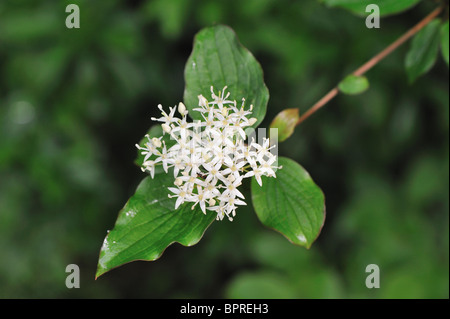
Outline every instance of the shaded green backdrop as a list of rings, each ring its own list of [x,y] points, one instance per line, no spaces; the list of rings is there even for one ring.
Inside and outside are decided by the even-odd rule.
[[[203,27],[218,23],[227,24],[235,30],[240,40],[260,61],[271,96],[263,128],[284,108],[299,107],[302,113],[344,77],[394,40],[434,8],[433,1],[425,1],[401,15],[382,18],[380,29],[366,29],[363,19],[339,9],[329,9],[316,1],[258,0],[234,1],[157,0],[153,1],[0,1],[0,298],[125,298],[129,297],[166,298],[449,298],[449,112],[448,69],[441,58],[430,73],[409,85],[404,68],[404,58],[410,43],[401,47],[367,74],[372,87],[360,96],[339,96],[299,127],[291,138],[281,145],[279,153],[302,163],[326,194],[327,220],[318,241],[309,250],[291,245],[280,235],[261,226],[250,206],[240,208],[235,220],[213,223],[197,246],[188,248],[173,244],[157,262],[134,262],[114,270],[94,281],[98,254],[107,230],[112,228],[118,213],[144,175],[133,163],[136,155],[134,144],[140,140],[152,123],[149,118],[158,114],[157,104],[172,106],[182,100],[184,64],[190,54],[194,34]],[[365,285],[365,267],[372,262],[380,266],[382,288],[369,290]],[[66,29],[65,6],[70,3],[79,4],[81,12],[81,29]],[[67,289],[65,267],[73,262],[81,268],[81,289]]]

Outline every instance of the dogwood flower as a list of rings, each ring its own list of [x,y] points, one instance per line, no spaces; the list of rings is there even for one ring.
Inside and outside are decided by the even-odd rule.
[[[201,113],[202,121],[187,122],[188,111],[182,102],[173,107],[169,107],[169,114],[163,111],[162,106],[158,105],[163,117],[151,119],[162,123],[163,136],[153,137],[146,135],[148,142],[136,146],[144,157],[141,170],[148,171],[154,179],[156,166],[161,164],[166,174],[173,167],[174,187],[168,187],[169,197],[176,198],[175,209],[187,202],[193,203],[192,209],[198,204],[201,210],[206,215],[208,211],[216,213],[216,219],[221,220],[226,216],[231,222],[236,214],[237,206],[246,205],[244,196],[238,188],[242,183],[243,179],[254,176],[259,185],[262,186],[262,176],[276,177],[276,170],[282,168],[276,166],[277,156],[271,152],[272,147],[269,139],[263,139],[261,146],[252,138],[246,145],[247,135],[245,129],[255,124],[258,119],[251,117],[253,106],[245,109],[245,98],[239,108],[236,102],[229,99],[230,95],[225,86],[217,95],[211,86],[211,102],[202,95],[198,95],[199,107],[192,110]],[[176,143],[170,147],[166,146],[166,135]],[[174,116],[177,109],[182,118]]]

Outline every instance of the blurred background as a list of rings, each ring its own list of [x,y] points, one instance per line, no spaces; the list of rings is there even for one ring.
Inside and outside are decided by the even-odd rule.
[[[344,77],[392,42],[434,8],[434,1],[425,1],[403,14],[382,18],[380,29],[366,29],[364,17],[356,17],[341,9],[331,9],[314,0],[216,0],[52,1],[4,0],[0,2],[0,298],[449,298],[449,72],[441,57],[430,73],[409,85],[404,67],[404,58],[410,43],[401,47],[369,72],[370,89],[359,96],[339,96],[297,128],[294,135],[280,146],[280,155],[287,156],[302,164],[326,194],[327,218],[321,234],[310,250],[292,245],[281,235],[262,226],[250,206],[240,208],[236,220],[213,223],[198,244],[188,248],[174,243],[157,262],[133,262],[116,269],[94,280],[99,251],[107,230],[112,228],[118,213],[144,176],[133,162],[137,153],[134,146],[152,125],[150,118],[158,113],[156,105],[173,106],[183,99],[184,65],[191,51],[194,34],[204,27],[219,23],[231,25],[241,41],[261,63],[270,95],[267,116],[261,127],[267,127],[275,115],[283,109],[297,107],[304,112]],[[81,29],[67,29],[65,8],[68,3],[78,4],[81,12]],[[65,267],[73,263],[79,265],[81,272],[81,289],[67,289]],[[367,264],[378,264],[381,272],[380,289],[368,289],[365,285]]]

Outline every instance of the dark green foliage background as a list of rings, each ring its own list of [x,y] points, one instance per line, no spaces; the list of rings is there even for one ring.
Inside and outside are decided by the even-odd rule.
[[[381,29],[366,29],[363,19],[338,8],[330,9],[316,1],[258,0],[234,1],[157,0],[153,1],[46,1],[8,0],[0,2],[0,298],[124,298],[128,297],[167,298],[237,297],[266,298],[449,298],[449,200],[449,114],[448,69],[441,57],[431,72],[409,85],[403,65],[409,42],[368,73],[371,88],[359,96],[339,96],[296,129],[295,134],[280,146],[280,154],[300,162],[326,194],[327,220],[317,242],[308,250],[292,245],[279,234],[263,227],[252,210],[248,183],[246,195],[249,206],[240,208],[234,222],[213,223],[197,246],[188,248],[173,244],[157,262],[132,262],[93,280],[99,251],[107,230],[112,228],[118,213],[144,176],[135,164],[136,150],[134,146],[150,128],[150,117],[158,114],[157,105],[172,106],[182,100],[184,87],[183,73],[195,33],[205,26],[221,23],[231,26],[244,44],[261,63],[271,96],[263,128],[283,109],[297,107],[303,112],[344,77],[399,36],[434,8],[433,1],[423,1],[408,12],[381,19]],[[69,290],[65,285],[65,266],[73,262],[81,267],[81,288]],[[65,27],[65,5],[77,3],[81,10],[81,28],[70,30]],[[381,289],[365,288],[365,266],[374,263],[381,267]]]

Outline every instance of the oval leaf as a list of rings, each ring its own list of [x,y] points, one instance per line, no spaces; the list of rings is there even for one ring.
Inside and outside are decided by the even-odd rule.
[[[252,200],[257,216],[263,224],[278,231],[282,234],[290,241],[295,244],[309,248],[319,234],[323,225],[325,218],[325,201],[323,193],[319,187],[315,184],[304,168],[294,161],[284,157],[279,157],[279,163],[283,168],[276,171],[276,178],[262,177],[262,188],[253,177],[251,186],[252,194]]]
[[[167,186],[172,186],[174,180],[172,174],[156,174],[154,180],[147,176],[137,188],[136,192],[129,200],[120,212],[113,230],[109,232],[104,241],[101,250],[97,269],[96,278],[108,271],[125,263],[137,260],[153,261],[160,257],[165,249],[175,241],[185,246],[192,246],[200,240],[205,231],[216,217],[215,213],[205,215],[197,205],[192,211],[192,204],[186,203],[175,210],[175,198],[168,198]]]
[[[374,4],[378,6],[380,11],[380,16],[383,16],[392,14],[399,13],[408,9],[420,2],[422,0],[372,0],[368,1],[354,0],[319,0],[331,7],[340,7],[350,11],[355,14],[359,16],[367,16],[371,13],[366,11],[366,7],[370,4]]]
[[[441,30],[441,49],[442,55],[444,59],[447,64],[448,67],[449,65],[449,20],[448,20],[442,25]]]
[[[278,142],[282,142],[288,138],[293,134],[295,127],[299,118],[299,111],[296,107],[291,109],[286,109],[281,112],[275,117],[270,126],[270,128],[274,128],[278,129]]]
[[[352,95],[356,95],[362,93],[368,89],[369,87],[369,82],[366,77],[362,76],[349,75],[343,79],[339,84],[338,87],[341,92],[345,94]]]
[[[430,70],[436,61],[438,55],[440,40],[440,26],[441,24],[439,19],[435,19],[426,26],[413,38],[411,46],[406,56],[405,65],[409,80],[412,83],[420,76]]]
[[[253,125],[254,129],[263,119],[266,113],[269,96],[268,90],[264,83],[262,70],[258,62],[248,50],[240,44],[234,31],[227,26],[220,25],[212,27],[204,28],[195,36],[193,50],[185,66],[185,80],[184,103],[190,112],[190,116],[197,121],[202,119],[200,112],[192,112],[192,109],[198,107],[198,95],[202,94],[207,99],[211,97],[210,87],[213,86],[216,92],[221,91],[226,85],[230,94],[229,100],[236,100],[239,106],[242,98],[246,99],[247,109],[253,103],[253,116],[259,120]]]

